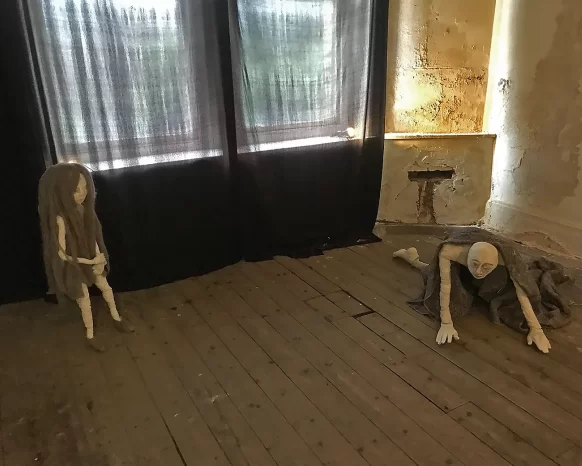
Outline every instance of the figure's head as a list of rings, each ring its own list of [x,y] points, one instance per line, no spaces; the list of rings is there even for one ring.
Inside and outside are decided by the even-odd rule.
[[[83,204],[87,196],[87,181],[84,175],[80,172],[77,186],[75,191],[73,195],[74,201],[79,205]]]
[[[94,201],[94,188],[91,175],[87,168],[79,164],[73,163],[59,163],[48,168],[40,181],[40,190],[44,192],[45,199],[53,199],[59,211],[64,210],[72,210],[75,206],[84,205],[92,209]]]
[[[467,265],[471,273],[475,278],[480,279],[485,277],[498,266],[499,256],[497,249],[492,244],[484,242],[475,242],[468,251]]]

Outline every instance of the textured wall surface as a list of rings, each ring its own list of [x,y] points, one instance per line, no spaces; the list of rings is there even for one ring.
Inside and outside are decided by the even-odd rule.
[[[485,212],[485,207],[491,193],[491,169],[495,138],[491,135],[466,135],[468,136],[412,137],[385,140],[384,162],[378,221],[385,222],[454,224],[472,224],[480,220]],[[434,182],[411,181],[408,176],[410,171],[419,173],[432,171],[436,178]],[[442,174],[453,170],[452,179],[442,179]]]
[[[482,131],[483,115],[487,85],[487,74],[495,5],[495,0],[394,0],[390,2],[389,21],[386,132],[425,132],[429,133],[478,132]]]
[[[498,134],[494,159],[492,196],[485,224],[530,242],[560,251],[582,256],[582,186],[580,182],[580,153],[582,146],[582,2],[578,0],[498,0],[498,7],[496,11],[486,114],[486,130]]]

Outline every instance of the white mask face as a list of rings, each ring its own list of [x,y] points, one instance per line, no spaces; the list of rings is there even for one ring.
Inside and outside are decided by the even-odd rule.
[[[77,204],[80,205],[85,201],[87,194],[87,182],[84,176],[81,174],[80,176],[78,185],[76,190],[74,193],[74,199]]]
[[[489,273],[495,269],[498,264],[498,251],[493,245],[483,242],[476,243],[469,249],[467,261],[467,265],[471,273],[475,278],[480,279],[485,278]]]

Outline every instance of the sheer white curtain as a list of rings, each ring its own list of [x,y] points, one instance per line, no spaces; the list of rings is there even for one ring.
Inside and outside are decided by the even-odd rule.
[[[229,37],[232,55],[226,62],[219,56],[217,40],[216,22],[205,21],[211,9],[216,9],[217,0],[27,0],[31,10],[43,86],[57,159],[80,161],[98,169],[119,167],[218,155],[223,154],[225,135],[223,87],[230,86],[235,95],[234,112],[240,151],[261,150],[268,144],[312,145],[331,140],[345,140],[347,128],[355,128],[356,134],[364,125],[369,48],[370,0],[224,0],[224,15],[229,15],[232,33]],[[224,83],[221,64],[230,63],[233,82]]]
[[[234,64],[241,84],[245,126],[239,126],[239,139],[248,141],[252,151],[273,145],[272,142],[296,142],[299,146],[345,138],[347,128],[363,129],[367,86],[371,5],[369,0],[237,0],[238,22],[240,29],[240,60]]]
[[[191,56],[205,54],[192,40],[192,32],[184,25],[197,26],[183,20],[183,7],[178,0],[29,0],[34,19],[36,40],[42,78],[50,116],[50,124],[58,159],[79,161],[98,167],[115,167],[214,154],[217,144],[209,144],[207,135],[201,135],[209,130],[208,115],[200,114],[200,99],[208,99],[212,92],[205,84],[213,80],[198,79],[204,73],[215,73],[211,66],[194,72]],[[188,8],[189,14],[197,2],[193,1]]]

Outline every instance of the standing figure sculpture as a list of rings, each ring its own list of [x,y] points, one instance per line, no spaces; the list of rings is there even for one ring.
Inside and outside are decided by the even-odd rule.
[[[133,332],[133,326],[119,316],[112,290],[106,278],[109,271],[108,254],[103,239],[101,226],[95,211],[95,189],[89,169],[79,164],[71,163],[59,163],[47,169],[41,178],[39,184],[39,210],[45,268],[50,292],[55,292],[60,303],[65,296],[75,301],[79,307],[86,330],[86,338],[90,347],[98,351],[104,351],[104,347],[95,340],[89,286],[96,285],[101,291],[117,329],[123,332]]]
[[[394,257],[402,259],[422,272],[425,285],[424,292],[420,298],[409,303],[417,311],[440,319],[441,324],[436,340],[438,344],[449,343],[460,338],[453,324],[453,319],[468,313],[476,296],[488,302],[490,318],[495,323],[503,323],[527,335],[527,344],[534,344],[542,353],[548,353],[552,347],[541,327],[560,328],[570,321],[571,312],[568,305],[559,293],[558,286],[569,281],[561,265],[552,262],[544,258],[537,259],[530,264],[526,264],[513,245],[490,232],[476,228],[468,228],[452,234],[439,245],[435,256],[430,264],[422,262],[415,248],[402,249],[393,253]]]

